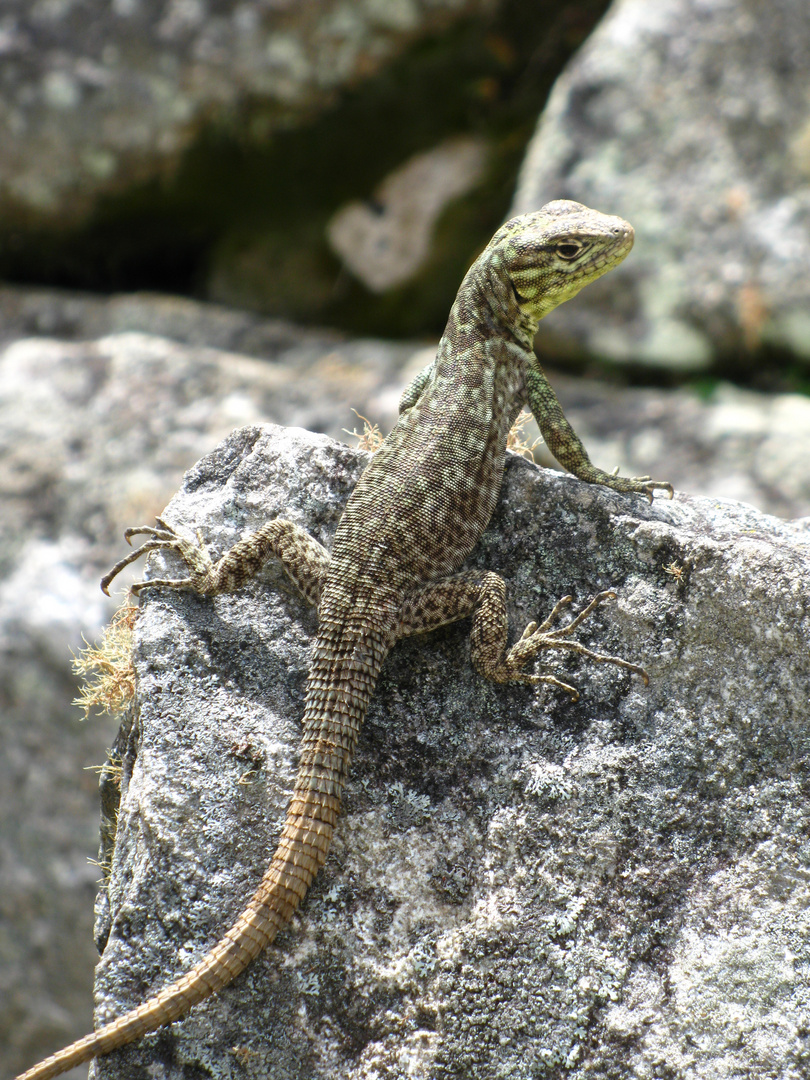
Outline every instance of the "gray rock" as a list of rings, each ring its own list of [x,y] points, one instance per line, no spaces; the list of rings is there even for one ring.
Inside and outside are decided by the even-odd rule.
[[[764,13],[759,0],[615,0],[609,13],[555,85],[526,159],[513,206],[515,214],[536,208],[551,198],[568,197],[627,217],[636,228],[636,250],[621,268],[588,291],[589,305],[567,305],[556,326],[540,325],[545,347],[594,352],[618,361],[695,370],[718,358],[756,353],[764,345],[786,350],[806,364],[810,358],[810,162],[806,73],[810,59],[810,9],[804,0],[775,0]]]
[[[70,668],[71,654],[83,648],[82,633],[92,639],[111,613],[95,583],[92,587],[86,565],[87,544],[74,535],[52,540],[34,537],[9,545],[5,493],[2,512],[3,570],[0,579],[0,912],[0,1059],[5,1077],[41,1056],[44,1048],[53,1048],[80,1034],[92,1020],[92,950],[90,913],[102,872],[88,861],[98,850],[98,779],[91,767],[100,765],[118,724],[110,717],[80,724],[80,711],[71,705],[77,687]]]
[[[7,496],[2,530],[21,541],[37,528],[50,537],[64,529],[104,548],[92,553],[100,566],[119,537],[122,520],[151,519],[167,499],[183,471],[235,426],[246,422],[285,417],[336,433],[356,419],[351,410],[352,394],[363,400],[371,387],[380,394],[387,383],[399,384],[398,370],[414,352],[414,346],[367,341],[346,342],[335,336],[300,333],[275,350],[281,361],[274,365],[220,350],[184,345],[152,334],[118,333],[92,341],[66,342],[53,339],[26,339],[12,343],[0,357],[0,484]]]
[[[89,485],[114,466],[106,456],[108,440],[129,430],[133,438],[156,421],[145,411],[130,425],[131,409],[149,404],[136,387],[149,385],[162,371],[162,424],[181,425],[185,432],[128,447],[119,460],[129,469],[133,460],[160,462],[169,469],[146,509],[151,513],[167,500],[183,470],[235,426],[262,419],[305,427],[341,438],[360,423],[352,408],[388,431],[394,422],[401,387],[435,354],[434,345],[352,338],[327,330],[313,330],[217,305],[157,294],[123,294],[103,298],[84,293],[0,287],[0,345],[43,334],[77,346],[42,345],[36,367],[39,402],[48,393],[49,428],[57,432],[65,423],[83,430],[86,417],[65,408],[62,365],[72,369],[99,364],[99,346],[85,340],[104,338],[104,376],[95,383],[94,421],[105,433],[94,443],[103,455],[96,461],[70,450],[77,431],[62,439],[59,455]],[[810,514],[810,477],[807,470],[810,405],[802,395],[766,395],[720,383],[709,396],[689,389],[669,391],[613,386],[590,379],[575,379],[553,371],[550,375],[568,414],[597,462],[604,466],[619,464],[625,473],[665,473],[681,491],[744,500],[769,513],[792,518]],[[28,393],[24,379],[16,378],[7,391],[7,421],[0,428],[19,433]],[[540,325],[561,326],[570,305],[565,305]],[[542,445],[535,453],[541,465],[557,467]],[[170,459],[166,452],[169,442],[185,444],[183,454]],[[23,436],[31,454],[41,454],[40,438]],[[191,412],[183,406],[191,388],[199,407]],[[150,345],[128,336],[129,332],[150,335]],[[250,363],[247,356],[269,361],[271,366]],[[132,482],[116,475],[115,488]],[[83,505],[74,490],[71,505]],[[529,443],[538,432],[529,424]],[[120,530],[122,519],[114,517],[114,529]],[[108,522],[103,535],[113,538]]]
[[[555,372],[551,377],[574,427],[582,436],[593,460],[608,468],[619,465],[624,473],[669,476],[678,489],[694,495],[740,500],[772,514],[788,518],[810,515],[810,476],[806,465],[810,457],[810,399],[800,394],[763,394],[720,382],[707,397],[692,390],[660,390],[618,387],[592,380],[570,378]],[[546,466],[558,468],[544,444],[534,452],[537,462]],[[530,442],[534,427],[529,424],[526,434]]]
[[[177,291],[310,324],[340,325],[356,333],[404,337],[439,333],[460,278],[502,220],[538,106],[559,71],[607,6],[609,0],[569,0],[558,18],[520,0],[261,0],[7,0],[0,15],[0,116],[5,131],[0,166],[0,279],[109,291],[143,289]],[[337,231],[340,260],[327,244],[327,225],[341,207],[350,213]]]
[[[201,0],[79,0],[5,0],[0,28],[4,75],[0,106],[5,136],[0,171],[0,207],[4,218],[27,228],[31,221],[67,223],[82,219],[103,195],[116,194],[144,181],[168,177],[182,155],[212,120],[228,131],[241,129],[248,99],[254,107],[252,136],[263,138],[300,121],[332,101],[336,91],[376,72],[412,41],[463,16],[490,10],[491,0],[404,0],[348,5],[339,0],[314,0],[306,4],[255,4],[226,0],[213,6]]]
[[[328,347],[345,339],[343,335],[327,330],[311,331],[283,320],[263,318],[251,313],[212,303],[204,303],[173,295],[145,292],[136,292],[102,295],[82,291],[3,285],[0,289],[0,344],[6,345],[27,337],[48,337],[68,341],[93,339],[130,331],[146,333],[191,345],[242,353],[277,361],[290,346],[316,340]]]
[[[289,931],[236,982],[182,1021],[96,1064],[97,1077],[251,1076],[269,1078],[465,1077],[616,1076],[644,1078],[761,1075],[800,1079],[810,1064],[805,1019],[810,999],[807,772],[810,522],[783,523],[739,504],[677,496],[672,503],[617,496],[509,457],[500,505],[472,561],[506,576],[513,631],[544,612],[566,591],[580,604],[599,588],[616,587],[620,597],[580,631],[590,646],[645,662],[651,685],[618,670],[563,657],[556,668],[583,691],[577,704],[546,690],[487,685],[469,667],[466,625],[399,644],[387,662],[365,725],[332,854]],[[211,945],[241,908],[273,850],[293,773],[307,655],[316,617],[272,566],[251,588],[210,601],[188,594],[147,594],[137,634],[138,716],[130,743],[109,901],[97,929],[108,942],[96,976],[97,1020],[106,1020],[144,999]],[[200,529],[216,554],[269,516],[285,512],[327,543],[366,457],[308,433],[259,426],[236,432],[191,470],[166,514],[179,528]],[[158,573],[180,569],[169,555]]]

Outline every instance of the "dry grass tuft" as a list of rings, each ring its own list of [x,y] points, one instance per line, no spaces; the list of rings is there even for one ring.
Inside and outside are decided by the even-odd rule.
[[[82,680],[79,695],[73,702],[82,708],[87,719],[91,710],[114,714],[123,711],[135,695],[135,675],[132,659],[132,637],[139,610],[137,606],[126,604],[115,613],[105,632],[99,645],[88,645],[73,661],[73,668]]]

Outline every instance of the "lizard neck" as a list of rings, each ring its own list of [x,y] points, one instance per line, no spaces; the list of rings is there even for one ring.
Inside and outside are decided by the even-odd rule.
[[[531,355],[539,321],[519,303],[509,278],[505,271],[501,254],[493,250],[475,262],[464,278],[450,312],[443,339],[447,341],[451,350],[465,350],[476,344],[482,347],[486,342],[497,340],[510,343]]]

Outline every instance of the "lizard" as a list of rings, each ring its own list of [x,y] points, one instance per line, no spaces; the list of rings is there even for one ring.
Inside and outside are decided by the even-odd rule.
[[[104,592],[120,571],[148,551],[176,551],[189,569],[186,578],[144,580],[131,587],[136,594],[147,588],[190,588],[207,597],[242,588],[271,556],[277,558],[306,600],[318,607],[318,627],[309,662],[298,772],[275,854],[242,914],[202,959],[144,1003],[27,1070],[18,1080],[46,1080],[94,1057],[108,1053],[187,1014],[195,1004],[225,987],[264,950],[291,918],[326,859],[354,749],[382,662],[397,640],[472,616],[470,645],[472,665],[481,676],[497,683],[547,683],[577,698],[578,690],[554,676],[525,670],[543,650],[569,650],[649,679],[641,665],[591,650],[571,636],[596,607],[617,595],[611,590],[600,592],[568,623],[561,616],[573,599],[565,595],[540,625],[532,621],[510,647],[505,582],[494,572],[462,567],[493,514],[502,483],[507,436],[520,409],[527,403],[556,461],[581,480],[652,500],[656,489],[674,495],[670,483],[609,473],[595,466],[569,423],[532,347],[539,320],[627,257],[635,237],[628,222],[563,199],[504,223],[472,265],[461,283],[433,363],[420,372],[401,395],[398,421],[358,481],[336,529],[331,553],[294,522],[277,517],[240,540],[215,563],[201,541],[180,536],[165,519],[124,532],[147,539],[114,566],[101,582]]]

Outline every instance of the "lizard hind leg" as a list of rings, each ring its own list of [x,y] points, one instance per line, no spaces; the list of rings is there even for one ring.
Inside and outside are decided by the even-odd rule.
[[[472,663],[483,676],[496,682],[516,681],[530,684],[547,683],[565,691],[576,701],[580,695],[575,688],[551,675],[543,675],[525,672],[525,666],[544,650],[566,650],[580,654],[597,663],[611,664],[639,675],[647,686],[650,678],[642,667],[620,657],[594,651],[577,641],[571,639],[571,635],[602,603],[616,598],[616,593],[608,590],[596,594],[581,612],[568,622],[557,626],[564,611],[572,602],[572,596],[565,596],[558,601],[545,621],[539,626],[533,622],[528,624],[519,640],[510,648],[506,647],[507,617],[505,607],[505,587],[502,580],[495,575],[487,575],[498,582],[489,582],[476,613],[471,636]]]
[[[126,567],[145,554],[157,550],[175,550],[188,567],[188,576],[176,579],[151,579],[135,583],[131,588],[135,594],[148,587],[189,588],[205,596],[234,591],[251,579],[271,556],[278,558],[288,574],[308,602],[317,605],[331,559],[326,549],[299,526],[284,518],[274,519],[238,542],[214,564],[199,534],[195,542],[183,536],[164,520],[158,516],[157,527],[143,526],[127,529],[124,535],[128,542],[133,536],[144,535],[148,538],[142,545],[117,563],[101,581],[101,589],[107,593],[114,578]]]
[[[572,601],[571,595],[560,598],[543,624],[529,623],[518,641],[510,649],[505,581],[492,571],[467,570],[421,588],[407,597],[400,610],[397,637],[429,631],[471,615],[473,620],[470,638],[472,662],[478,672],[491,681],[502,683],[514,681],[533,684],[545,683],[563,690],[575,700],[580,696],[575,688],[552,675],[529,673],[523,669],[542,651],[554,649],[575,652],[598,663],[608,663],[638,674],[647,685],[649,679],[643,668],[622,658],[594,651],[569,637],[602,603],[616,598],[616,594],[610,590],[597,593],[579,614],[566,623],[555,627]]]

